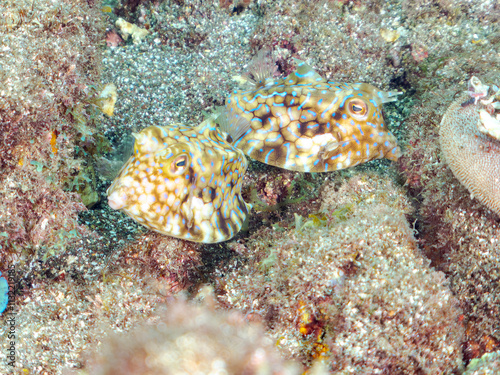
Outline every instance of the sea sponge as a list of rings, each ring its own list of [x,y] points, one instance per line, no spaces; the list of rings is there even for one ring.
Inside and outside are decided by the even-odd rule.
[[[481,122],[480,114],[481,106],[474,103],[468,95],[464,95],[451,104],[442,119],[440,130],[440,142],[442,151],[450,168],[459,181],[481,202],[500,215],[500,141],[479,131],[478,126]]]

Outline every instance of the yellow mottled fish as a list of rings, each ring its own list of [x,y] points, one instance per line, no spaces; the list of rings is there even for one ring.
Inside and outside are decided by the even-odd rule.
[[[232,137],[233,145],[252,158],[265,163],[294,171],[313,172],[327,172],[346,168],[375,159],[382,158],[397,160],[400,154],[394,135],[387,129],[382,112],[382,104],[396,100],[397,92],[383,92],[369,84],[361,83],[348,84],[325,80],[308,65],[300,61],[296,71],[283,79],[263,79],[255,83],[255,87],[249,90],[236,90],[226,98],[224,118],[220,121],[222,129]]]
[[[247,168],[247,162],[243,153],[227,142],[212,120],[207,120],[195,128],[179,124],[168,126],[151,126],[135,135],[134,154],[123,167],[119,174],[107,191],[109,206],[114,209],[121,210],[138,222],[148,228],[167,235],[196,242],[215,243],[230,239],[240,230],[251,207],[245,203],[241,195],[241,183]]]

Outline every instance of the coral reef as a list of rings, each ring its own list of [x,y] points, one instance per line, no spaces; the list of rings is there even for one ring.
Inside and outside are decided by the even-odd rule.
[[[86,157],[99,138],[93,129],[100,112],[91,103],[98,93],[92,88],[98,85],[101,56],[98,46],[104,26],[99,14],[99,9],[85,0],[75,0],[70,2],[36,1],[9,1],[0,4],[1,21],[0,26],[1,52],[0,89],[0,154],[1,206],[0,221],[2,263],[11,258],[9,254],[32,253],[44,247],[52,253],[71,244],[72,240],[81,238],[80,233],[84,230],[77,222],[77,212],[82,209],[80,197],[76,192],[83,192],[85,187],[92,188],[91,175],[82,172],[91,167]]]
[[[5,262],[9,259],[28,259],[36,251],[45,258],[63,251],[84,235],[90,235],[89,229],[77,222],[77,213],[85,208],[82,203],[78,203],[80,197],[75,193],[68,193],[46,180],[42,174],[35,172],[28,166],[18,166],[9,173],[2,174],[4,178],[0,187],[0,231],[4,234],[0,238],[0,250],[3,256],[1,262]]]
[[[91,0],[7,0],[0,4],[0,199],[0,270],[9,269],[9,311],[16,313],[16,360],[13,368],[1,360],[0,373],[60,374],[68,367],[75,372],[83,366],[81,352],[102,344],[110,334],[111,349],[124,348],[114,334],[156,324],[168,297],[181,291],[194,295],[202,282],[214,285],[219,308],[239,307],[247,320],[264,322],[266,333],[286,356],[296,358],[313,373],[454,373],[471,362],[469,371],[480,371],[476,359],[500,349],[499,325],[500,307],[500,225],[497,215],[471,196],[447,167],[439,148],[438,133],[442,116],[473,74],[489,84],[498,81],[499,3],[493,0],[442,0],[242,1],[167,0],[163,1],[105,0],[103,5]],[[172,123],[197,123],[238,86],[233,77],[246,71],[245,66],[261,47],[273,49],[278,75],[287,76],[295,69],[294,57],[306,62],[328,80],[369,83],[387,90],[405,91],[398,102],[384,105],[384,115],[404,154],[393,168],[389,162],[375,161],[331,174],[303,174],[275,168],[250,160],[241,195],[255,206],[248,223],[229,244],[194,244],[148,232],[105,204],[105,192],[113,178],[94,169],[94,161],[104,154],[123,163],[128,157],[129,135],[150,126]],[[121,39],[116,24],[118,17],[149,32],[139,41]],[[105,99],[98,96],[108,82],[116,85],[117,99],[112,118],[101,113]],[[480,114],[487,131],[495,134],[496,116]],[[223,322],[231,314],[204,312],[199,315]],[[248,327],[240,321],[230,329],[245,331]],[[0,359],[8,350],[7,342],[1,342]],[[495,354],[484,357],[494,369]],[[0,324],[0,334],[4,337],[9,324]],[[131,337],[144,337],[135,330]]]
[[[41,282],[31,289],[29,297],[22,297],[14,311],[15,321],[15,337],[12,341],[16,342],[15,365],[11,367],[4,359],[0,364],[0,373],[5,374],[19,374],[25,372],[36,374],[62,372],[63,367],[80,367],[79,353],[84,349],[95,347],[103,336],[111,330],[122,331],[130,329],[137,321],[152,317],[159,302],[165,301],[165,296],[144,277],[144,281],[124,275],[111,275],[103,280],[95,280],[81,283],[69,280],[65,282]],[[8,324],[1,324],[0,332],[3,338],[7,336]],[[8,341],[2,340],[2,353],[6,352]]]
[[[479,18],[476,24],[458,22],[444,27],[453,26],[444,37],[429,44],[434,50],[435,55],[419,64],[416,60],[408,66],[417,101],[406,123],[408,138],[406,151],[399,164],[408,193],[417,209],[411,220],[416,228],[419,245],[426,256],[432,260],[432,265],[445,273],[450,281],[450,288],[457,297],[464,312],[465,333],[464,358],[467,362],[499,348],[498,323],[497,317],[500,310],[499,289],[495,280],[498,278],[500,253],[499,249],[500,233],[497,215],[472,197],[453,175],[446,163],[439,146],[439,126],[447,110],[453,102],[461,104],[471,99],[470,95],[464,96],[472,72],[484,82],[497,82],[499,73],[490,68],[500,61],[493,53],[492,45],[498,42],[498,36],[491,27],[491,21],[498,17],[498,10],[486,2],[484,6],[472,8],[473,17],[489,6],[490,14]],[[474,107],[468,108],[459,107],[457,114],[470,112],[472,116],[480,117],[473,111]],[[464,33],[456,28],[460,25],[477,33]],[[453,37],[464,41],[458,45],[454,43]],[[459,134],[465,134],[461,127],[457,127]],[[451,50],[444,51],[445,46],[451,46]],[[427,66],[436,57],[435,62]]]
[[[407,146],[399,164],[410,197],[417,210],[411,220],[415,226],[420,248],[436,268],[444,272],[450,281],[450,288],[457,297],[464,312],[465,335],[464,356],[466,363],[473,358],[479,358],[486,352],[499,350],[498,316],[500,310],[499,289],[496,281],[499,274],[499,248],[500,234],[497,215],[475,199],[471,199],[470,194],[456,179],[445,162],[439,146],[439,126],[446,111],[468,89],[467,84],[472,75],[480,77],[482,82],[497,82],[499,72],[492,68],[498,65],[499,59],[494,47],[499,41],[498,29],[495,25],[500,16],[498,5],[488,1],[468,5],[464,2],[440,1],[429,7],[429,2],[405,2],[405,10],[408,14],[407,22],[413,26],[408,38],[411,48],[411,54],[401,48],[401,62],[405,67],[405,78],[413,90],[415,103],[405,124],[407,135]],[[468,95],[459,104],[472,98]]]
[[[10,310],[15,317],[16,364],[12,367],[5,361],[0,362],[0,374],[19,373],[24,369],[32,373],[61,373],[64,368],[82,368],[80,352],[95,347],[108,333],[128,331],[139,322],[155,321],[161,306],[173,295],[195,283],[200,276],[200,261],[194,244],[154,234],[147,234],[135,242],[129,241],[129,246],[124,248],[119,257],[107,257],[107,266],[96,275],[87,269],[102,263],[101,259],[83,259],[71,254],[65,258],[59,258],[57,266],[64,268],[58,272],[56,277],[38,277],[29,286],[29,290],[19,294],[15,305],[10,303]],[[19,271],[9,279],[20,289]],[[9,325],[3,323],[0,327],[0,335],[5,338]],[[1,351],[6,351],[8,341],[3,341]]]
[[[477,358],[485,353],[500,348],[497,335],[499,324],[497,317],[500,312],[499,288],[495,281],[499,277],[500,241],[500,227],[497,214],[486,208],[482,203],[470,197],[470,193],[454,176],[446,164],[440,152],[437,127],[446,108],[443,98],[437,102],[444,106],[434,112],[425,110],[427,104],[432,105],[430,101],[425,101],[422,107],[416,107],[408,122],[410,139],[407,152],[400,161],[400,167],[406,178],[406,185],[414,203],[418,208],[413,219],[420,247],[425,255],[432,260],[432,265],[446,274],[450,281],[450,287],[459,300],[464,312],[464,323],[466,327],[466,342],[464,346],[465,360]],[[451,103],[453,93],[447,92],[446,96]]]
[[[269,339],[265,337],[262,325],[254,323],[249,324],[241,313],[214,311],[213,302],[201,305],[189,304],[181,300],[173,301],[166,305],[165,312],[161,313],[154,323],[144,324],[125,334],[114,334],[107,338],[95,352],[90,355],[80,375],[87,374],[175,374],[187,373],[214,374],[299,374],[299,367],[284,363]]]
[[[282,222],[256,232],[243,244],[231,243],[235,250],[247,257],[244,264],[231,272],[223,279],[224,293],[221,298],[223,304],[243,310],[251,319],[263,320],[269,328],[269,333],[286,354],[307,363],[320,358],[335,373],[387,373],[398,369],[399,373],[448,373],[461,367],[461,342],[464,330],[459,319],[461,313],[457,301],[449,291],[443,274],[430,269],[427,261],[420,253],[405,217],[412,210],[402,191],[378,175],[370,174],[352,178],[338,187],[339,183],[328,183],[321,194],[322,202],[319,212],[306,218],[296,215],[295,223]]]

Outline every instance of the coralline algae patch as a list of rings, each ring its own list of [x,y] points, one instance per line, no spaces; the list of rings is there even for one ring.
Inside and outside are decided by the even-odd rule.
[[[287,356],[297,358],[307,364],[321,358],[332,373],[383,373],[398,368],[405,374],[426,373],[449,373],[462,367],[461,345],[464,329],[459,320],[461,311],[446,284],[444,275],[429,268],[428,261],[422,257],[405,216],[411,212],[410,205],[402,190],[377,175],[365,175],[352,178],[336,190],[335,184],[327,185],[323,191],[321,211],[308,218],[299,218],[287,228],[279,224],[258,231],[244,245],[233,243],[233,248],[248,257],[246,265],[228,274],[224,279],[225,293],[220,297],[225,304],[243,310],[251,319],[264,320],[270,328],[269,333]]]

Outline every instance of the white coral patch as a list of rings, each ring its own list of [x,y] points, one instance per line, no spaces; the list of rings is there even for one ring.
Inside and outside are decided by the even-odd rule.
[[[485,134],[490,136],[500,141],[500,122],[499,118],[496,118],[492,116],[482,108],[479,113],[480,118],[480,122],[478,124],[478,130]]]

